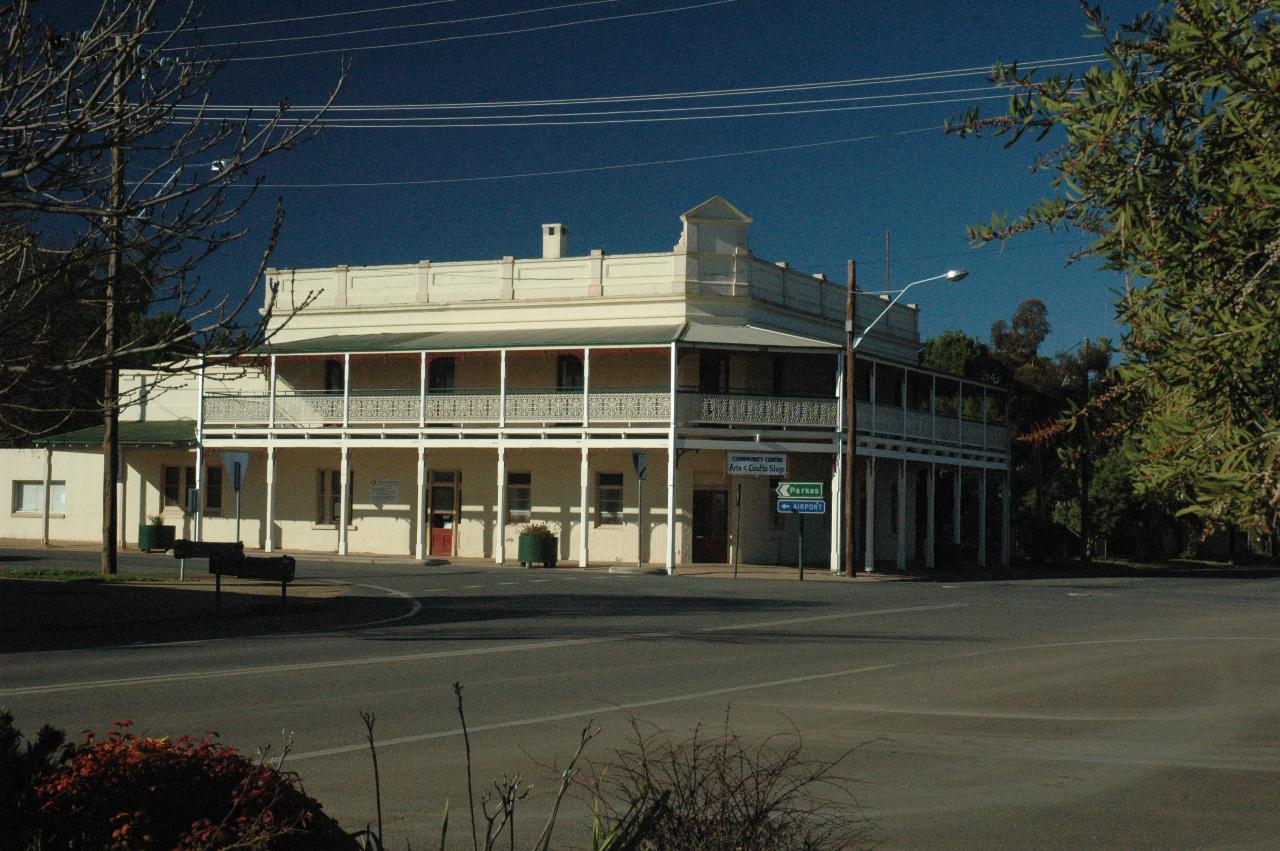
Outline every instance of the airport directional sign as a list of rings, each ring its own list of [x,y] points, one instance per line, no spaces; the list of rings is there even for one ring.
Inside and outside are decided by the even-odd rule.
[[[822,499],[780,499],[777,503],[777,509],[779,513],[816,514],[826,514],[826,501]]]
[[[776,495],[780,500],[793,499],[823,499],[823,484],[819,482],[780,482],[776,488]]]

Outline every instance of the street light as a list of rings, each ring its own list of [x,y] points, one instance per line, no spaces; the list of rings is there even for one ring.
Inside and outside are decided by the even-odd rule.
[[[851,260],[849,266],[846,331],[846,364],[843,389],[846,408],[846,420],[848,430],[843,508],[845,524],[845,561],[850,577],[857,575],[854,568],[856,555],[853,512],[852,508],[856,485],[855,476],[856,448],[856,401],[854,393],[854,384],[856,368],[855,352],[872,328],[884,317],[909,289],[919,284],[945,279],[950,282],[959,282],[968,276],[967,270],[950,270],[941,274],[906,284],[872,322],[868,324],[855,339],[853,335],[856,304],[855,286],[856,266]],[[865,571],[872,570],[869,564]]]

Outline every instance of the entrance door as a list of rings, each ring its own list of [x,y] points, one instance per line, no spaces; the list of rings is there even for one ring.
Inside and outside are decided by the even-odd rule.
[[[727,561],[728,530],[728,492],[721,490],[694,490],[693,495],[693,561],[697,563],[723,563]]]
[[[460,475],[451,471],[433,471],[430,480],[429,525],[430,531],[429,554],[435,556],[454,556],[454,532],[458,517],[458,488]]]

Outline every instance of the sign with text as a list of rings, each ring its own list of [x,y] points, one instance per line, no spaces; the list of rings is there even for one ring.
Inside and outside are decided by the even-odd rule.
[[[400,480],[376,480],[371,481],[369,488],[369,502],[375,505],[394,504],[400,502]]]
[[[782,513],[811,514],[826,514],[826,501],[822,499],[812,500],[782,499],[777,501],[777,512]]]
[[[762,453],[726,452],[726,471],[728,475],[782,477],[787,475],[787,455],[783,453]]]
[[[821,499],[823,495],[823,484],[819,482],[780,482],[776,488],[776,496],[780,499]]]

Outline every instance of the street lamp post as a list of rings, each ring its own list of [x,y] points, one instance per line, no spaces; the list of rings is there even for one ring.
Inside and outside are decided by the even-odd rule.
[[[846,409],[846,426],[847,430],[844,511],[845,532],[844,536],[845,554],[845,568],[850,577],[856,576],[856,525],[854,521],[852,505],[856,487],[855,469],[857,432],[856,425],[856,399],[854,393],[856,362],[855,353],[873,327],[878,324],[913,286],[944,279],[950,282],[959,282],[970,274],[965,270],[949,270],[942,274],[911,282],[902,287],[884,309],[863,329],[861,334],[854,337],[856,309],[856,264],[849,260],[848,277],[844,390]],[[864,572],[871,572],[874,566],[869,564],[864,567]]]

